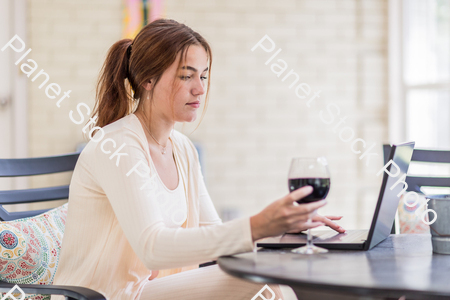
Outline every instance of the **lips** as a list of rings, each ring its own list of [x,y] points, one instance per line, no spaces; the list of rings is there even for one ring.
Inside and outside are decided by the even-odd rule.
[[[198,101],[194,102],[188,103],[186,104],[188,105],[195,108],[199,108],[200,106],[200,102]]]

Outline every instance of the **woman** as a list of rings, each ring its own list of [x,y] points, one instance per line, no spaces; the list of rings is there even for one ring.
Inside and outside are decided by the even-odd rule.
[[[220,256],[253,250],[257,239],[289,232],[296,232],[325,224],[338,231],[344,230],[330,220],[340,217],[325,217],[314,214],[316,209],[325,205],[325,201],[308,204],[296,205],[295,201],[309,194],[311,187],[299,189],[276,201],[254,216],[236,219],[222,223],[206,190],[196,149],[188,137],[174,129],[175,122],[193,122],[197,117],[198,103],[202,103],[207,79],[211,71],[211,50],[204,38],[188,27],[173,20],[159,19],[144,27],[133,40],[126,39],[116,42],[110,49],[102,69],[97,88],[96,106],[92,116],[97,120],[94,135],[81,153],[73,174],[70,189],[68,215],[58,269],[53,283],[88,287],[101,293],[111,300],[165,299],[251,299],[264,285],[240,280],[225,273],[216,265],[198,268],[198,264],[214,260]],[[283,298],[278,285],[269,285],[278,299]],[[307,223],[308,216],[314,215],[313,222]],[[267,298],[272,299],[271,294],[266,290]]]

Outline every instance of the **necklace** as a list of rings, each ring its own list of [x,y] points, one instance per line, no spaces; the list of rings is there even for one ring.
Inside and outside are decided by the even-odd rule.
[[[144,122],[144,126],[143,126],[149,134],[155,141],[156,143],[162,147],[161,153],[164,154],[166,153],[166,149],[167,145],[165,146],[161,145],[153,136],[147,127],[148,126],[145,126],[146,123]]]

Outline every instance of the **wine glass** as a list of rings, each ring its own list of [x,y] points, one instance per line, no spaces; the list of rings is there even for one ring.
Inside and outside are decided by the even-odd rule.
[[[330,176],[327,161],[324,157],[312,157],[308,158],[298,157],[294,157],[291,161],[288,177],[288,181],[289,191],[291,192],[304,186],[309,185],[313,187],[313,192],[309,195],[297,201],[298,204],[308,203],[325,199],[330,189]],[[313,245],[310,229],[307,229],[307,244],[308,245],[290,250],[295,253],[308,254],[325,253],[329,250]],[[309,218],[307,223],[311,222],[311,218]]]

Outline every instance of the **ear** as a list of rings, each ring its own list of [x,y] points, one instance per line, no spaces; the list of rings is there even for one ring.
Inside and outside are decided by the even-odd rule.
[[[149,81],[143,84],[143,87],[148,91],[149,91],[153,88],[153,84],[151,80],[149,80]]]

